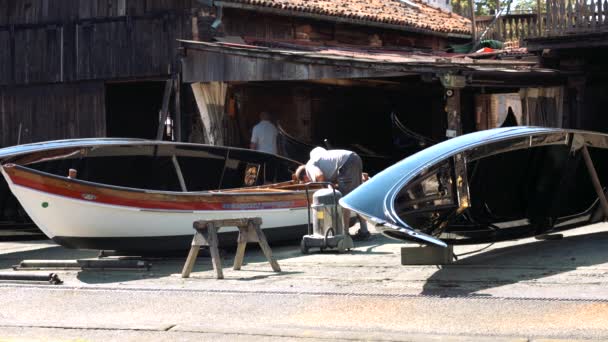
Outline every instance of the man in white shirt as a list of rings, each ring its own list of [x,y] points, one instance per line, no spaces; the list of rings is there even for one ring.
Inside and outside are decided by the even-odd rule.
[[[278,131],[275,125],[271,122],[271,118],[269,112],[260,112],[260,122],[253,127],[250,148],[254,150],[261,151],[274,154],[277,154],[277,139]]]

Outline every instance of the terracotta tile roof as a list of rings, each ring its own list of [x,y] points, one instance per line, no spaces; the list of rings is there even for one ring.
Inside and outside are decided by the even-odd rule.
[[[419,0],[220,0],[224,3],[238,3],[256,7],[295,12],[300,12],[320,15],[387,24],[446,33],[470,34],[470,20],[454,13],[449,13],[433,7]]]

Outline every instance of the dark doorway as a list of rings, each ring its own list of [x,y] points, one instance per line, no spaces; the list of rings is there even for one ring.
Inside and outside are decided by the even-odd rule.
[[[138,82],[110,83],[106,84],[106,111],[107,133],[107,137],[125,137],[151,139],[155,139],[157,133],[159,114],[162,104],[162,100],[164,89],[164,82],[146,81],[148,82]]]

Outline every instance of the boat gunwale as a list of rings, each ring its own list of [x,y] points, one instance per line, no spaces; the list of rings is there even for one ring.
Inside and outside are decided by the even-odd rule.
[[[245,191],[247,187],[218,190],[190,191],[173,191],[155,190],[118,186],[109,184],[93,182],[79,179],[74,179],[38,170],[21,165],[15,164],[3,164],[1,166],[10,178],[11,176],[7,169],[13,168],[22,172],[28,173],[57,180],[66,184],[74,183],[89,187],[100,188],[142,194],[154,194],[180,197],[185,196],[189,197],[200,196],[206,196],[210,197],[217,196],[241,196],[246,195],[250,196],[291,195],[298,195],[306,192],[306,189],[297,190],[271,189],[274,186],[290,182],[285,182],[270,184],[266,186],[261,186],[251,187],[251,192]],[[253,191],[256,190],[264,190],[267,187],[274,191]],[[295,186],[299,184],[292,184]]]

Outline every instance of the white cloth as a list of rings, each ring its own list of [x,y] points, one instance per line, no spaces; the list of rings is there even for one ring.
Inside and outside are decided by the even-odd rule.
[[[205,141],[207,144],[221,146],[225,144],[224,137],[224,125],[225,119],[224,110],[224,106],[227,90],[227,84],[222,82],[210,82],[208,83],[194,83],[191,85],[203,125],[205,136]]]
[[[266,120],[262,120],[257,124],[253,127],[252,134],[251,143],[256,144],[256,150],[270,153],[277,154],[277,145],[276,141],[278,133],[278,131],[274,124]]]

